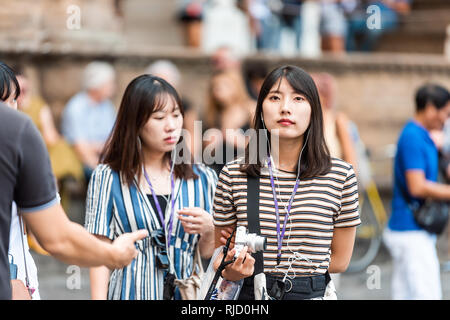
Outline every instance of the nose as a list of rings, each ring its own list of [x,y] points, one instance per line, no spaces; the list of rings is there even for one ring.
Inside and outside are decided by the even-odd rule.
[[[165,129],[167,132],[171,132],[177,129],[177,120],[173,117],[167,117],[166,126],[165,124]]]
[[[282,114],[290,114],[291,112],[289,102],[289,100],[285,98],[284,97],[281,101],[280,112]]]

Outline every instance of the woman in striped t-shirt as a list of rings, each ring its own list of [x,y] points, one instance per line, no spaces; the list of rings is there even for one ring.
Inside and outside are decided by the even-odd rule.
[[[121,234],[139,229],[147,229],[150,236],[137,242],[138,254],[131,264],[123,269],[109,270],[104,266],[90,269],[92,299],[132,300],[181,298],[179,291],[172,286],[164,286],[172,278],[181,279],[189,278],[193,271],[194,254],[198,245],[203,258],[209,258],[213,251],[213,234],[212,203],[217,176],[213,170],[201,165],[194,165],[173,160],[170,155],[180,155],[183,151],[175,149],[180,140],[183,122],[183,108],[176,90],[163,79],[149,75],[142,75],[133,80],[128,86],[125,91],[114,128],[101,157],[102,163],[95,170],[89,183],[86,207],[86,228],[102,240],[110,242],[118,238]]]
[[[322,112],[318,93],[312,78],[302,69],[292,66],[284,66],[276,69],[269,74],[263,83],[258,100],[253,124],[258,133],[251,138],[244,157],[227,164],[220,173],[214,200],[214,216],[216,247],[223,245],[235,226],[248,226],[247,212],[248,204],[247,176],[259,177],[259,218],[261,235],[267,238],[267,247],[263,254],[263,268],[267,281],[267,293],[281,293],[282,299],[306,299],[323,297],[330,273],[339,273],[345,271],[352,255],[356,226],[360,224],[358,209],[358,194],[356,177],[351,165],[339,159],[331,158],[324,140]],[[246,246],[235,261],[226,267],[222,274],[224,278],[233,281],[246,278],[239,299],[254,299],[252,277],[255,260],[247,251]],[[227,260],[233,259],[234,249],[229,251]],[[257,150],[257,155],[252,154],[252,150]]]

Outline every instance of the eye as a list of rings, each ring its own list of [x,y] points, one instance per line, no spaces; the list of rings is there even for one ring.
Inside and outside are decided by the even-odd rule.
[[[274,101],[278,101],[279,99],[279,97],[275,95],[273,95],[269,97],[269,100]]]
[[[153,119],[158,120],[162,120],[166,117],[160,114],[156,114],[158,115],[154,115],[153,118]]]
[[[293,99],[296,101],[306,101],[304,100],[306,99],[301,96],[297,96]]]

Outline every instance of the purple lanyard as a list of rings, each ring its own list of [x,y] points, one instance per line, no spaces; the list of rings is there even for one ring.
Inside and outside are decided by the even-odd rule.
[[[175,187],[173,174],[172,172],[170,176],[171,182],[171,192],[170,196],[171,200],[171,204],[170,215],[168,235],[167,234],[168,247],[170,247],[171,236],[173,224],[173,219],[175,203],[174,191]],[[163,228],[165,228],[165,218],[158,200],[145,168],[144,169],[144,175],[151,190],[152,195],[160,218],[163,225]]]
[[[290,198],[288,206],[283,225],[282,231],[280,233],[280,217],[278,203],[274,181],[272,167],[270,158],[268,161],[268,168],[269,168],[271,184],[272,188],[275,207],[276,214],[277,228],[277,242],[278,246],[277,259],[277,265],[280,264],[281,259],[281,255],[282,241],[284,237],[287,223],[289,216],[293,200],[298,188],[300,180],[296,178],[296,183],[293,191]]]

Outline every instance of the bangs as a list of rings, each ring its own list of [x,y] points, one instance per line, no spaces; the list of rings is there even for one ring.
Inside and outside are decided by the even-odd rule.
[[[277,86],[276,91],[279,91],[280,86],[283,79],[287,81],[294,91],[295,93],[300,94],[306,97],[311,104],[312,97],[310,93],[312,88],[311,87],[309,81],[302,81],[303,78],[296,77],[292,72],[288,72],[285,68],[279,75],[274,75],[274,84],[269,88],[272,89],[276,84]],[[305,75],[309,77],[309,76],[305,71]]]
[[[168,110],[166,111],[172,112],[177,109],[179,109],[183,114],[182,110],[182,106],[177,101],[176,97],[172,96],[169,92],[161,91],[155,98],[154,104],[153,105],[153,109],[152,113],[161,111],[165,111],[165,108],[166,110],[168,104],[170,104],[170,100],[173,104],[173,108],[172,110]]]
[[[161,111],[165,110],[170,101],[172,101],[174,105],[174,109],[169,111],[173,112],[177,107],[181,112],[184,117],[184,112],[182,104],[178,94],[172,86],[168,85],[164,82],[159,81],[157,78],[154,78],[149,80],[152,81],[152,89],[146,91],[146,101],[150,108],[150,116],[152,113]]]

